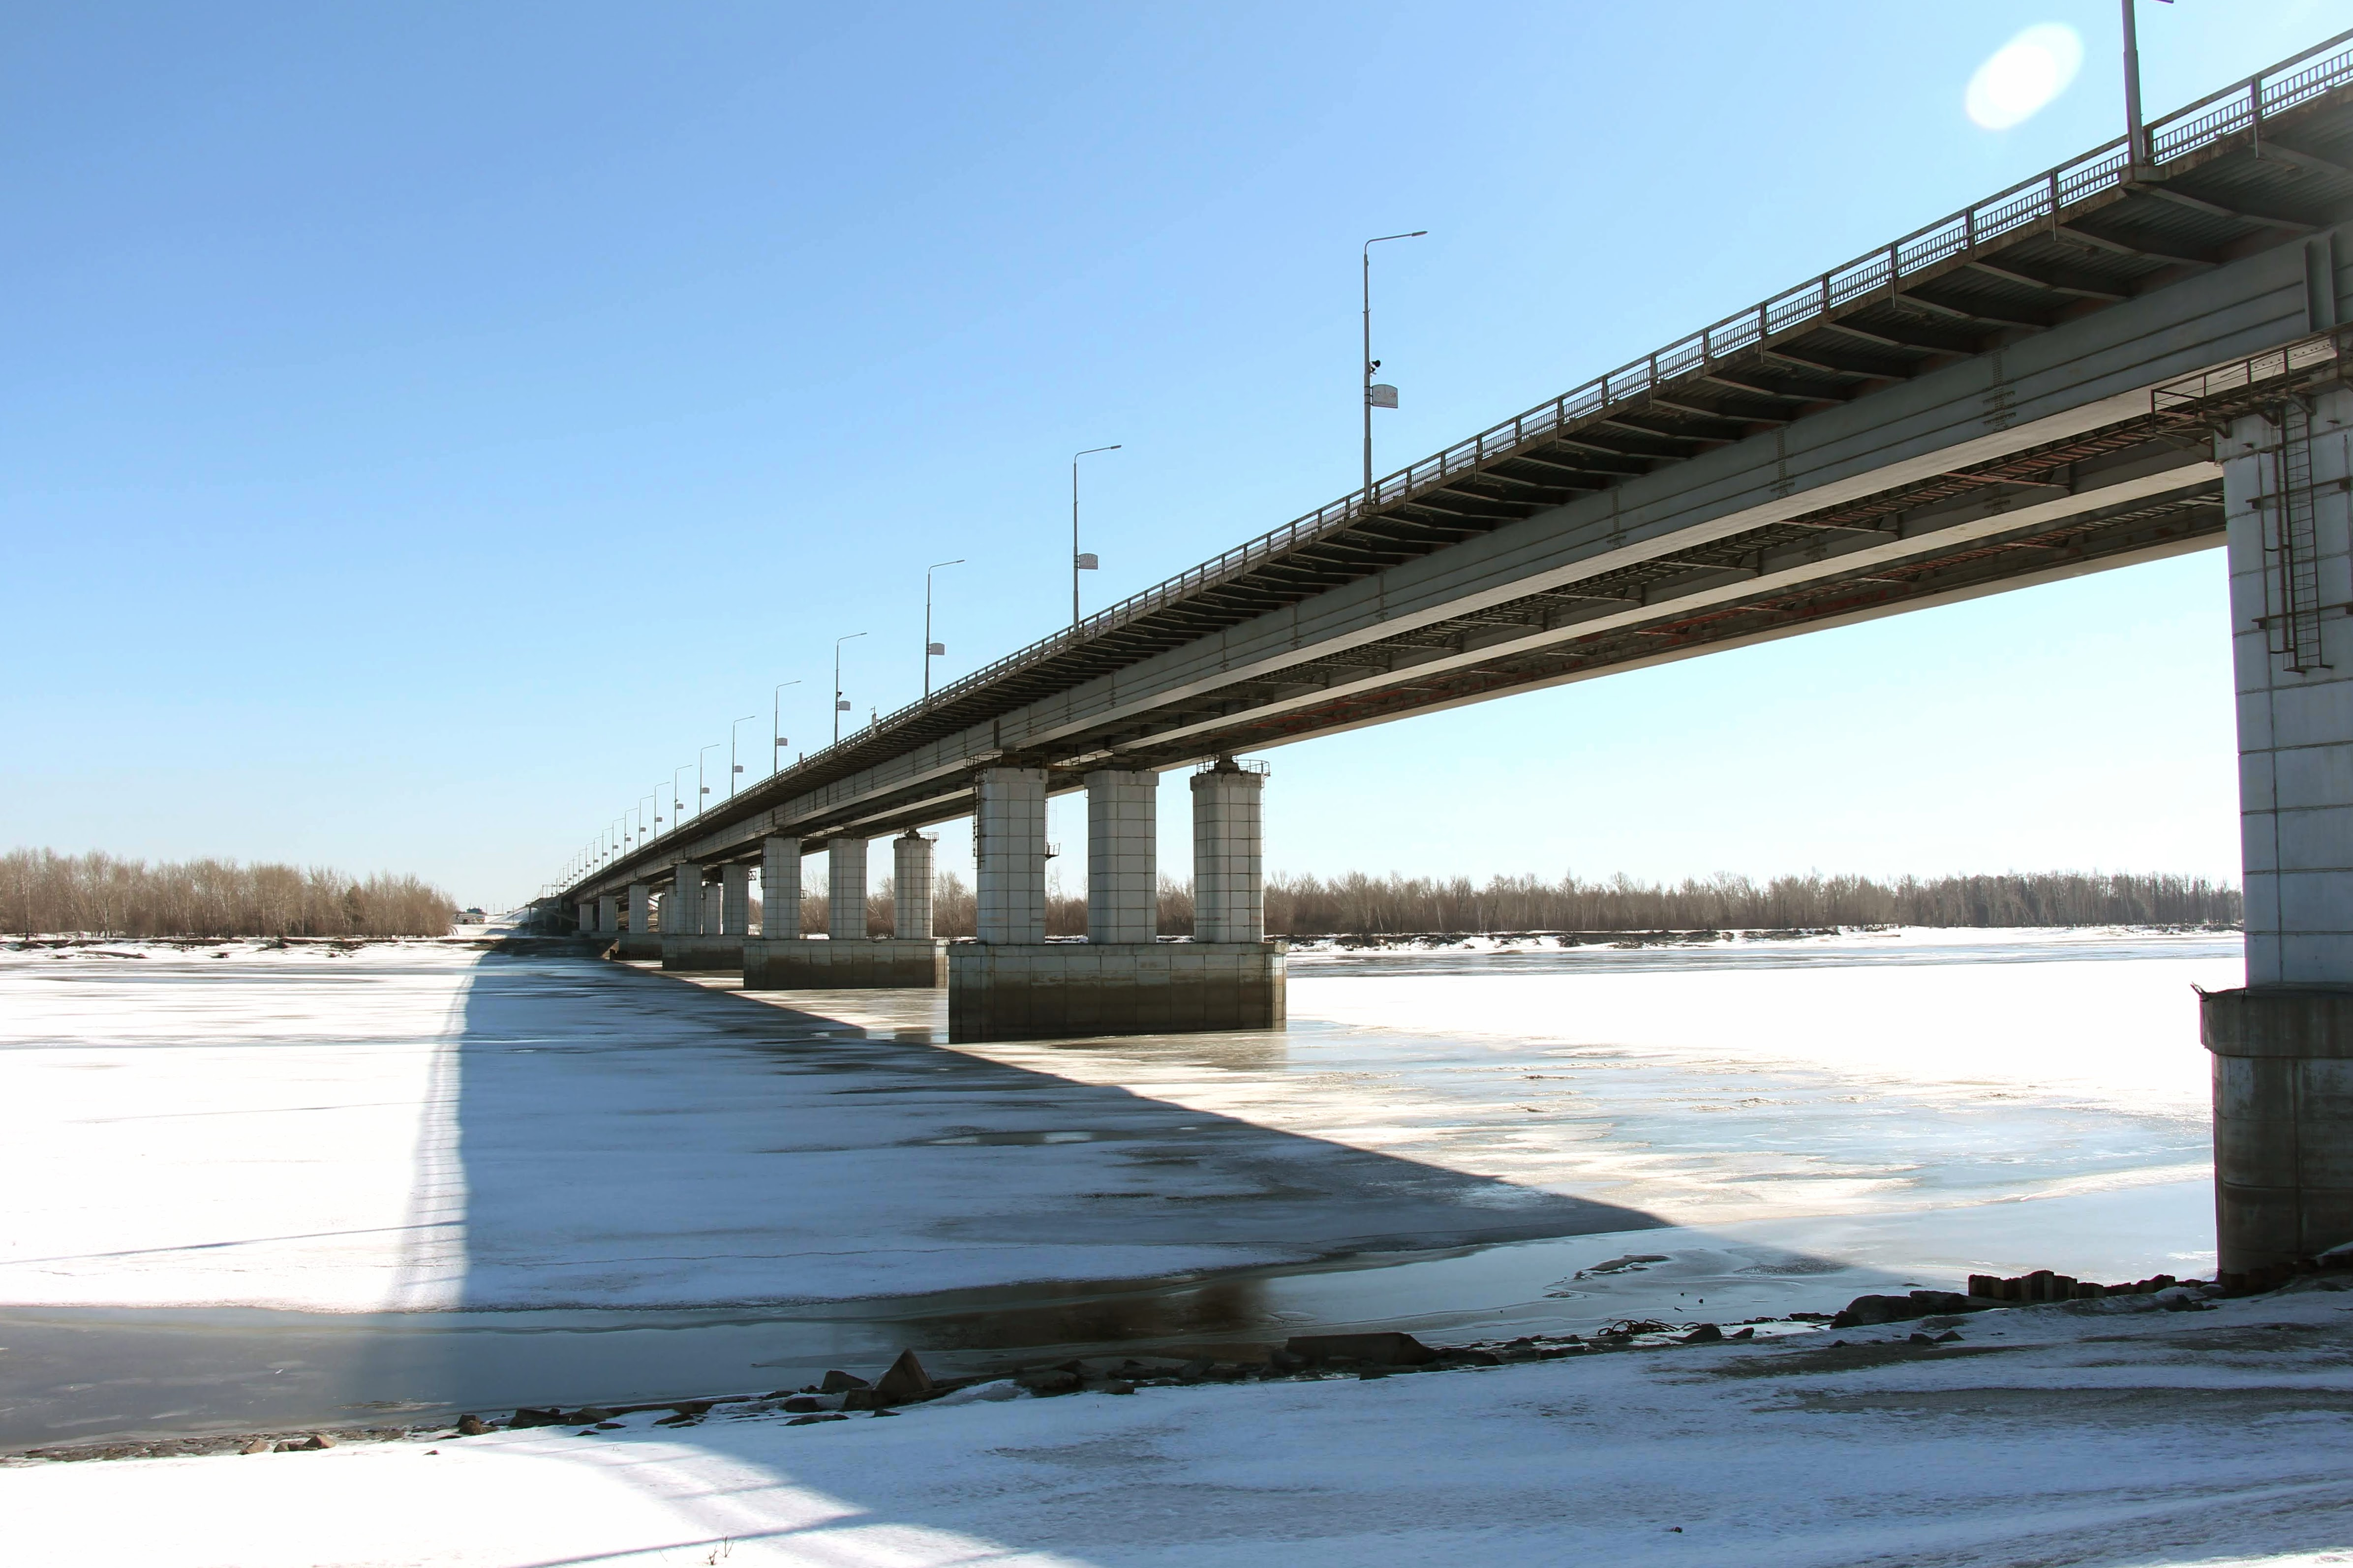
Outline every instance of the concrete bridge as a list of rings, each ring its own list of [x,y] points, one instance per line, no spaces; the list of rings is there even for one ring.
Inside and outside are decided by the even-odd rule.
[[[1320,509],[936,691],[585,876],[562,896],[589,926],[676,966],[743,964],[748,985],[948,984],[954,1038],[1279,1025],[1283,963],[1260,916],[1259,773],[1234,755],[1478,700],[2213,546],[2230,550],[2244,822],[2248,989],[2209,997],[2224,1270],[2247,1275],[2353,1239],[2353,565],[2348,565],[2348,429],[2353,429],[2353,33],[2151,123],[2141,149],[2116,142],[1774,297]],[[1154,775],[1193,764],[1195,941],[1155,942]],[[1045,942],[1045,799],[1078,788],[1089,797],[1088,942]],[[799,932],[801,857],[828,850],[832,932],[863,938],[868,842],[895,834],[896,937],[836,945]],[[975,816],[980,940],[946,945],[932,936],[929,823]],[[767,930],[748,931],[753,866],[760,867]]]

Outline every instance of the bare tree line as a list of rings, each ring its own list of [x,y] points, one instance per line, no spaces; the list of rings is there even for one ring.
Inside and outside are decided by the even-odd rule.
[[[1458,932],[1711,931],[1873,925],[1942,927],[2054,927],[2122,925],[2236,925],[2243,919],[2240,889],[2204,879],[2166,874],[2049,872],[1880,879],[1861,876],[1782,876],[1762,882],[1729,874],[1668,884],[1639,883],[1622,875],[1589,883],[1569,874],[1552,883],[1535,876],[1497,877],[1487,881],[1351,872],[1328,879],[1307,874],[1275,876],[1265,885],[1265,928],[1271,935],[1302,936]],[[976,902],[973,888],[955,872],[940,872],[934,885],[934,933],[950,938],[976,935]],[[1158,930],[1162,935],[1189,935],[1194,925],[1191,884],[1163,876],[1158,896]],[[1085,898],[1050,890],[1046,909],[1049,936],[1080,936],[1086,931]],[[889,935],[892,928],[892,882],[885,877],[867,896],[868,934]],[[827,930],[827,897],[820,887],[803,895],[803,931]]]
[[[2243,916],[2241,892],[2235,887],[2179,875],[2047,872],[1879,879],[1855,875],[1778,876],[1761,884],[1731,873],[1667,884],[1639,883],[1624,876],[1588,883],[1569,874],[1552,883],[1534,876],[1495,877],[1482,886],[1466,878],[1372,877],[1354,872],[1326,880],[1308,874],[1271,879],[1266,889],[1266,924],[1271,934],[1303,935],[1445,932],[1784,929],[1851,925],[1912,925],[1932,927],[2046,927],[2164,924],[2237,925]]]
[[[203,858],[154,865],[98,853],[65,857],[48,850],[16,849],[0,856],[0,925],[29,934],[82,934],[111,938],[220,937],[441,936],[449,932],[457,909],[448,894],[415,877],[380,873],[359,879],[331,868]]]

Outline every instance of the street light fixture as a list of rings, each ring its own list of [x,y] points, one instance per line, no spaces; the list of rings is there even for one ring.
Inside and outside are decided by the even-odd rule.
[[[682,774],[688,768],[683,765],[675,769],[673,774],[673,814],[672,827],[674,831],[681,827],[685,820],[683,800],[678,797],[682,790]]]
[[[778,683],[772,693],[772,724],[773,744],[771,757],[771,777],[778,771],[782,748],[786,742],[786,738],[782,735],[780,725],[780,692],[787,687],[801,684],[799,679]]]
[[[735,793],[735,778],[743,773],[743,766],[737,759],[736,739],[738,728],[742,722],[756,720],[756,713],[731,721],[731,732],[729,745],[731,763],[729,798]]]
[[[1392,385],[1377,385],[1372,379],[1381,363],[1372,358],[1370,339],[1369,250],[1371,244],[1426,236],[1427,230],[1377,237],[1365,242],[1362,253],[1363,280],[1363,345],[1364,365],[1363,447],[1363,488],[1367,507],[1373,499],[1373,456],[1372,411],[1376,406],[1394,409],[1398,406],[1396,388]]]
[[[924,636],[925,652],[923,662],[923,697],[926,701],[930,694],[931,662],[934,658],[944,657],[946,650],[944,645],[932,640],[933,611],[932,578],[934,573],[945,567],[966,563],[963,557],[958,559],[934,563],[926,569]]]
[[[847,641],[866,636],[866,631],[856,634],[851,634],[837,638],[834,660],[834,699],[833,742],[838,744],[839,738],[839,714],[849,710],[850,704],[843,698],[840,675],[841,645]]]
[[[1088,455],[1121,449],[1121,443],[1077,452],[1072,458],[1071,520],[1073,562],[1072,566],[1072,626],[1075,633],[1081,621],[1079,575],[1080,571],[1098,569],[1099,562],[1095,554],[1080,552],[1079,508],[1079,458]]]

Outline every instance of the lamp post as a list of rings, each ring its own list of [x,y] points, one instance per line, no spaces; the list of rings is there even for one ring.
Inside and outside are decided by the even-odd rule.
[[[925,591],[924,649],[923,689],[924,700],[928,700],[930,693],[931,662],[934,658],[944,656],[944,645],[932,640],[933,612],[932,574],[945,567],[965,563],[963,557],[958,559],[934,563],[926,568]]]
[[[656,835],[649,832],[647,826],[647,816],[643,806],[649,802],[659,805],[658,795],[650,795],[639,801],[636,808],[638,816],[638,836],[641,845]],[[658,810],[653,821],[658,828],[659,819]]]
[[[1377,388],[1372,377],[1380,365],[1371,355],[1369,280],[1369,249],[1371,244],[1426,236],[1427,230],[1377,237],[1365,242],[1362,252],[1364,388],[1363,395],[1363,488],[1367,507],[1373,500],[1373,442],[1371,413],[1376,406],[1397,407],[1395,387]],[[1386,399],[1376,405],[1376,391],[1386,391]]]
[[[2122,0],[2122,26],[2128,174],[2137,175],[2144,166],[2155,163],[2142,115],[2139,61],[2137,39],[2136,0]]]
[[[851,634],[837,638],[834,660],[834,699],[833,742],[838,744],[839,738],[839,714],[850,707],[842,695],[840,673],[841,645],[847,641],[866,636],[866,631],[856,634]]]
[[[696,766],[698,776],[698,790],[697,815],[698,818],[705,807],[705,798],[710,793],[705,775],[703,759],[710,751],[718,749],[721,743],[713,742],[701,749],[699,752]]]
[[[756,713],[732,721],[729,746],[731,761],[729,798],[735,793],[735,779],[744,771],[737,758],[737,731],[742,722],[756,720]]]
[[[1071,512],[1072,549],[1072,627],[1075,632],[1081,621],[1079,575],[1080,571],[1099,568],[1096,556],[1080,552],[1079,506],[1079,458],[1097,453],[1121,449],[1121,444],[1109,445],[1075,453],[1072,460]]]
[[[674,769],[673,777],[672,830],[676,831],[682,826],[685,820],[683,802],[679,796],[682,784],[682,774],[687,770],[686,765]]]
[[[772,729],[771,777],[778,771],[782,748],[786,743],[786,738],[782,736],[780,723],[780,692],[787,687],[801,684],[799,679],[778,683],[772,693]]]

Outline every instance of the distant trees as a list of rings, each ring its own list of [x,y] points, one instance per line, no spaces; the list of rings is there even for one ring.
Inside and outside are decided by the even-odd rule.
[[[17,849],[0,855],[0,927],[32,934],[78,933],[111,937],[353,936],[439,936],[449,932],[457,909],[448,894],[417,878],[382,873],[357,879],[332,868],[206,859],[154,864],[95,853],[65,857],[49,850]]]
[[[1534,876],[1497,877],[1487,881],[1348,873],[1326,879],[1311,875],[1277,875],[1265,885],[1267,932],[1285,936],[1519,931],[1623,931],[1817,928],[1862,925],[1948,927],[2059,927],[2116,925],[2236,925],[2243,919],[2241,892],[2228,884],[2177,875],[2052,872],[1880,879],[1853,875],[1779,877],[1760,883],[1730,873],[1670,884],[1640,883],[1622,875],[1589,883],[1568,874],[1553,883]],[[973,887],[955,871],[940,871],[934,882],[934,932],[944,938],[976,934],[976,900]],[[1164,875],[1159,880],[1157,930],[1164,936],[1190,935],[1194,925],[1191,884]],[[1087,928],[1085,898],[1049,889],[1046,930],[1050,937],[1082,936]],[[889,935],[892,929],[892,881],[886,876],[868,893],[868,934]],[[803,895],[803,931],[826,931],[828,910],[821,882]]]
[[[1308,874],[1271,878],[1265,892],[1266,927],[1270,934],[1299,935],[1567,931],[1727,930],[1897,924],[1936,927],[2070,926],[2120,924],[2236,924],[2243,918],[2240,889],[2197,878],[2172,875],[2049,872],[1882,880],[1855,875],[1778,877],[1760,884],[1730,873],[1669,885],[1639,883],[1622,875],[1590,883],[1567,874],[1555,883],[1532,876],[1493,878],[1482,886],[1464,878],[1374,877],[1355,871],[1327,880]]]

